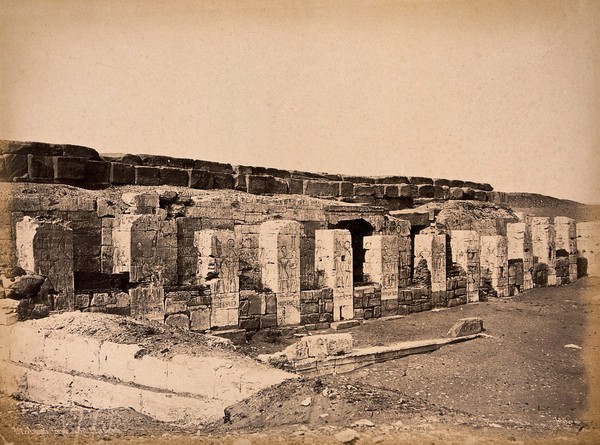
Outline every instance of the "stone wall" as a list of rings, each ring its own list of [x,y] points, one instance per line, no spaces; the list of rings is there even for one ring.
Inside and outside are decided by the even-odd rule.
[[[103,188],[111,185],[178,186],[199,189],[233,189],[255,194],[296,194],[382,206],[391,210],[410,207],[416,202],[453,199],[489,201],[495,200],[491,185],[469,181],[400,176],[372,177],[290,171],[266,167],[234,166],[226,163],[169,157],[156,155],[106,154],[101,155],[94,149],[81,146],[32,142],[0,141],[0,179],[9,182],[20,181],[58,183],[93,189]]]
[[[0,228],[8,247],[2,267],[3,304],[4,323],[47,315],[51,311],[71,310],[114,313],[162,321],[179,329],[199,331],[244,329],[250,331],[278,326],[302,324],[314,329],[326,327],[335,320],[399,315],[479,301],[479,297],[508,296],[535,286],[567,283],[573,280],[575,268],[598,250],[590,244],[578,253],[575,223],[567,218],[527,218],[516,224],[503,217],[483,218],[481,224],[468,223],[479,230],[462,230],[460,221],[451,221],[449,212],[441,222],[432,210],[421,224],[402,219],[403,212],[388,213],[384,208],[284,192],[283,183],[311,193],[359,193],[361,203],[376,203],[375,199],[409,198],[401,185],[394,197],[392,182],[407,180],[410,191],[428,195],[427,199],[445,199],[439,190],[453,191],[457,183],[411,178],[322,177],[318,175],[244,167],[152,156],[113,156],[109,162],[88,149],[54,145],[41,155],[28,152],[36,144],[5,144],[6,155],[32,157],[26,168],[61,170],[59,177],[35,177],[37,184],[18,182],[30,176],[13,176],[11,207]],[[68,161],[40,161],[38,157],[79,157],[90,173],[108,167],[109,178],[131,175],[142,185],[91,190],[41,182],[43,178],[63,183]],[[90,179],[71,179],[73,185],[91,187]],[[188,171],[188,180],[209,190],[194,189],[178,170]],[[454,201],[462,213],[475,204]],[[484,211],[494,215],[491,204],[483,204]],[[590,233],[582,226],[579,237]]]

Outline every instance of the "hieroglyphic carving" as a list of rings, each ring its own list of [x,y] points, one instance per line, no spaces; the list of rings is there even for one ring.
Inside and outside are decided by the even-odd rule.
[[[451,243],[452,261],[460,265],[466,273],[467,283],[467,301],[472,302],[479,301],[480,267],[480,245],[479,236],[476,231],[460,230],[453,230],[451,234]]]
[[[480,243],[481,249],[480,260],[481,275],[491,276],[491,285],[497,293],[498,297],[508,296],[508,245],[506,236],[496,235],[481,236]]]
[[[428,233],[415,235],[414,242],[414,262],[415,268],[418,264],[420,259],[425,259],[430,269],[431,277],[431,289],[433,292],[446,291],[446,234],[438,234]]]
[[[303,234],[302,225],[295,221],[279,220],[265,222],[260,226],[259,241],[259,257],[261,265],[262,281],[263,285],[277,295],[277,325],[283,325],[300,324],[300,276],[301,264],[300,247]]]
[[[335,321],[354,318],[353,305],[353,268],[352,257],[351,236],[349,230],[334,229],[336,230],[316,230],[315,235],[315,267],[318,279],[318,284],[322,287],[331,287],[333,291],[333,316]]]
[[[533,255],[537,258],[537,262],[548,265],[548,280],[547,284],[551,286],[556,285],[556,259],[555,236],[554,226],[550,222],[550,218],[546,217],[533,217],[528,219],[531,225],[532,243]]]
[[[211,288],[211,303],[210,326],[237,326],[238,322],[239,292],[239,255],[235,233],[230,230],[210,230],[195,231],[194,244],[198,250],[198,261],[197,276],[198,284],[207,285]]]
[[[74,306],[73,252],[73,231],[60,220],[39,220],[28,217],[24,218],[16,224],[16,240],[18,264],[24,269],[45,276],[54,290],[63,296],[67,307],[71,310]]]
[[[555,240],[555,247],[556,251],[563,250],[567,252],[569,257],[569,281],[573,282],[577,280],[577,238],[576,223],[574,219],[558,216],[554,218]]]
[[[531,226],[524,222],[507,223],[508,260],[523,259],[523,277],[522,290],[532,289],[533,285],[533,279],[532,277],[534,262],[533,256]]]
[[[398,296],[398,266],[399,256],[398,237],[394,235],[374,235],[364,237],[363,245],[366,250],[364,268],[364,272],[369,281],[375,282],[381,284],[381,300],[397,300]]]

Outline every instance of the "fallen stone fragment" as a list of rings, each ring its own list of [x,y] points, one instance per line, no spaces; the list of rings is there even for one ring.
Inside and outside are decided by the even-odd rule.
[[[563,347],[567,348],[580,350],[583,348],[575,344],[568,344]]]
[[[45,278],[36,274],[28,274],[9,278],[3,275],[1,279],[4,289],[6,298],[19,299],[29,298],[37,296],[43,283],[44,283]]]
[[[483,331],[483,320],[480,318],[474,317],[472,318],[467,318],[461,319],[456,323],[452,327],[449,331],[447,335],[450,337],[460,337],[479,333]]]
[[[350,443],[357,439],[359,435],[355,430],[351,429],[346,429],[334,435],[335,439],[342,443]]]
[[[311,405],[312,401],[311,397],[308,397],[300,402],[301,405],[303,406],[307,406]]]
[[[358,326],[362,323],[358,320],[345,320],[343,321],[342,321],[331,323],[331,329],[336,330],[340,330],[347,329],[353,327]]]
[[[351,425],[354,427],[362,427],[360,426],[369,427],[374,427],[375,425],[373,422],[367,419],[361,419],[356,421]]]

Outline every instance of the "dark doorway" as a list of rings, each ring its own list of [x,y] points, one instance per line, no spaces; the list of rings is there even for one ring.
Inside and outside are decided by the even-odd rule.
[[[341,221],[338,223],[329,227],[331,229],[345,229],[350,231],[351,237],[353,260],[353,280],[355,285],[364,282],[364,277],[363,266],[365,258],[365,250],[363,246],[363,240],[365,236],[369,236],[373,234],[373,226],[363,219],[351,220]]]

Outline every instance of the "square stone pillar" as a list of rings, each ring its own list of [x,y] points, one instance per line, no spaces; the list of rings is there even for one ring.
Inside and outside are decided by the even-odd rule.
[[[592,276],[600,276],[600,221],[590,221],[588,222],[581,222],[576,224],[577,237],[578,259],[578,277],[582,277],[587,275]]]
[[[303,231],[302,224],[296,221],[282,220],[268,221],[260,225],[259,240],[259,258],[261,265],[261,273],[263,286],[275,293],[277,300],[277,326],[300,324],[300,248]]]
[[[482,280],[491,280],[491,286],[497,293],[498,297],[503,297],[508,296],[508,254],[507,237],[499,235],[480,236],[480,246],[481,250],[480,259],[481,276]]]
[[[18,265],[24,269],[46,277],[54,290],[59,293],[57,304],[60,309],[74,309],[74,285],[73,262],[73,230],[60,220],[43,220],[27,217],[16,223],[16,241]]]
[[[238,244],[234,232],[230,230],[209,230],[196,231],[194,235],[194,244],[198,251],[198,259],[197,276],[198,284],[209,286],[211,291],[210,327],[238,326],[239,312],[239,253]]]
[[[558,216],[554,218],[555,242],[555,247],[558,254],[568,254],[569,262],[569,281],[573,282],[577,280],[577,232],[575,220],[564,216]]]
[[[532,241],[533,254],[537,259],[537,263],[541,263],[546,265],[548,269],[548,278],[547,283],[550,287],[556,285],[556,260],[555,233],[553,225],[550,222],[550,218],[546,217],[532,217],[530,220],[531,225]]]
[[[381,300],[398,300],[398,268],[399,254],[398,237],[394,235],[375,235],[364,237],[363,244],[365,251],[364,273],[367,281],[375,282],[381,285]]]
[[[164,220],[160,215],[118,215],[113,223],[113,273],[130,272],[130,283],[152,283],[156,285],[177,285],[177,229],[175,220]]]
[[[319,285],[323,287],[329,287],[333,289],[333,316],[335,322],[344,319],[350,319],[354,318],[353,299],[353,261],[351,235],[349,231],[344,229],[335,229],[331,230],[316,230],[315,235],[315,267]]]
[[[508,254],[508,260],[517,260],[521,259],[523,263],[523,273],[522,290],[527,290],[533,288],[533,279],[532,275],[534,264],[532,243],[531,226],[523,221],[516,223],[507,223],[507,230]]]
[[[417,267],[421,259],[427,260],[427,266],[431,275],[431,292],[446,292],[446,234],[427,233],[425,234],[416,234],[414,240],[414,266]]]
[[[467,302],[475,302],[479,301],[480,269],[480,240],[479,235],[476,231],[464,230],[453,230],[451,234],[451,245],[452,261],[460,265],[466,274],[467,282]]]

